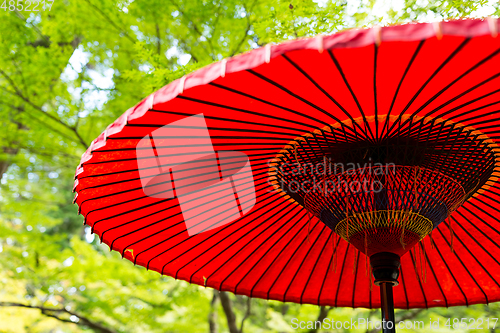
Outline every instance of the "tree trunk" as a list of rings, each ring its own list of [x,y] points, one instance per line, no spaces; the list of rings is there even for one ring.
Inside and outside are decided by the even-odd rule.
[[[234,312],[233,311],[232,306],[232,302],[230,298],[228,293],[222,291],[219,295],[220,296],[221,304],[225,313],[227,320],[229,331],[231,333],[240,333],[236,323],[236,317]]]
[[[208,316],[209,326],[209,332],[212,333],[218,333],[217,317],[217,313],[216,308],[219,298],[219,292],[216,290],[213,291],[213,296],[210,307],[210,311]]]
[[[327,318],[328,314],[331,309],[331,307],[321,306],[320,309],[320,311],[316,320],[316,321],[323,322],[324,319]],[[309,330],[308,333],[315,333],[319,330],[317,329],[315,324],[315,328]]]

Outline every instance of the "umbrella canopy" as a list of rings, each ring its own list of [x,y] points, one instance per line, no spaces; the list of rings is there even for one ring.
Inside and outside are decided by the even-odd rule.
[[[76,172],[75,200],[88,225],[109,247],[139,265],[188,282],[252,297],[321,305],[375,308],[380,306],[380,294],[374,290],[369,256],[388,252],[400,257],[399,286],[394,289],[394,305],[401,308],[467,305],[500,301],[500,236],[497,204],[500,194],[497,180],[500,152],[496,143],[500,138],[500,43],[497,20],[467,20],[428,24],[415,24],[358,30],[270,45],[211,65],[172,82],[126,112],[93,141]]]

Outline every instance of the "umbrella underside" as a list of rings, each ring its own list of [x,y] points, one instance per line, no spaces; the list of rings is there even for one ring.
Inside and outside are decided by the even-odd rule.
[[[381,306],[379,292],[372,287],[369,256],[389,251],[401,257],[399,284],[394,290],[394,303],[397,308],[467,305],[500,301],[499,161],[500,117],[500,40],[491,33],[491,21],[468,20],[428,24],[417,24],[353,31],[266,47],[212,65],[169,84],[126,112],[95,140],[83,157],[75,177],[75,199],[86,222],[102,241],[134,263],[191,283],[254,297],[311,304],[373,308]]]

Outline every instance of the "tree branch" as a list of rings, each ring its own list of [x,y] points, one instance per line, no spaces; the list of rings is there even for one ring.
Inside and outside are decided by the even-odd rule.
[[[11,302],[0,302],[0,306],[5,307],[18,307],[32,309],[36,309],[40,310],[43,315],[56,319],[62,322],[68,323],[72,323],[78,325],[85,326],[94,330],[101,333],[119,333],[112,329],[108,328],[81,315],[63,308],[52,308],[41,306],[30,305],[26,304]],[[70,319],[64,318],[56,314],[65,314],[78,317],[79,320],[76,322],[71,321]]]
[[[73,132],[78,140],[77,141],[85,148],[87,148],[87,145],[75,127],[69,125],[60,119],[43,110],[43,108],[35,104],[24,95],[19,89],[14,82],[10,76],[1,69],[0,70],[0,75],[4,77],[7,80],[14,91],[11,90],[4,87],[0,86],[0,90],[1,89],[10,94],[19,98],[31,106],[36,110],[40,112],[54,121],[62,125]]]
[[[245,314],[241,320],[240,329],[238,329],[236,322],[237,318],[233,310],[233,306],[232,302],[228,293],[222,291],[218,294],[227,320],[229,331],[231,333],[243,333],[244,324],[247,319],[252,315],[251,310],[251,302],[252,300],[249,296],[247,299],[247,304]]]
[[[27,23],[32,26],[32,27],[40,36],[44,41],[45,43],[50,44],[50,42],[47,36],[44,35],[34,23],[33,25],[33,21],[28,22],[24,16],[16,9],[14,9],[16,16],[24,22]]]
[[[69,140],[74,141],[75,138],[72,137],[58,130],[46,123],[36,117],[28,112],[25,112],[26,115],[31,118],[35,120],[45,127],[51,130],[52,132],[57,133],[63,137]],[[87,145],[83,142],[80,139],[80,143],[85,147],[83,148],[87,148]]]
[[[251,316],[251,300],[252,300],[249,296],[247,299],[247,307],[246,312],[243,318],[242,319],[240,327],[240,333],[243,333],[244,324],[246,319]]]
[[[212,42],[215,36],[215,32],[216,32],[220,16],[221,6],[220,0],[217,4],[217,10],[215,14],[215,19],[211,25],[212,27],[210,34],[210,38],[207,38],[207,42],[211,51],[213,60],[216,60],[216,56],[214,47]]]
[[[200,37],[204,37],[202,32],[197,26],[195,23],[182,9],[174,0],[170,0],[170,1],[176,8],[185,20],[187,20],[187,24],[186,24],[189,28],[189,23],[191,23],[194,30]],[[202,48],[205,52],[206,52],[208,56],[212,58],[212,60],[215,60],[215,55],[210,53],[202,43],[200,44]],[[207,42],[211,48],[213,54],[213,48],[211,44],[207,38]]]
[[[156,25],[157,44],[157,51],[158,55],[161,55],[161,40],[160,29],[158,23],[154,24]]]
[[[112,26],[126,37],[133,43],[135,44],[136,42],[136,40],[129,35],[125,30],[121,28],[105,13],[98,7],[88,0],[85,0],[88,4],[100,13]]]
[[[251,23],[249,19],[248,19],[247,23],[248,21],[247,27],[244,33],[243,37],[239,42],[234,50],[230,55],[231,57],[238,53],[241,47],[247,38],[248,37],[248,33],[251,28]]]
[[[255,6],[256,5],[256,1],[254,1],[248,10],[244,4],[244,6],[247,23],[247,27],[242,38],[230,56],[234,56],[236,54],[240,52],[240,49],[248,37],[248,33],[250,30],[252,26],[252,22],[250,18],[250,14]]]

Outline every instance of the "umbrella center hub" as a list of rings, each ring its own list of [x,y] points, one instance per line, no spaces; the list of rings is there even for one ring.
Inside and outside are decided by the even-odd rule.
[[[376,138],[369,136],[368,128],[376,130],[374,118],[369,121],[365,119],[351,120],[321,128],[294,139],[276,157],[272,164],[269,174],[275,188],[282,194],[297,202],[344,239],[369,256],[383,252],[403,255],[447,218],[468,199],[479,194],[494,181],[493,173],[499,158],[497,145],[484,134],[473,128],[441,119],[395,116],[385,124],[389,130],[392,123],[406,123],[395,131],[387,130],[387,135]],[[382,116],[379,122],[388,119]]]
[[[464,188],[452,178],[435,171],[417,167],[388,165],[371,168],[367,170],[355,169],[339,174],[331,174],[318,181],[319,192],[311,189],[304,197],[304,207],[344,239],[368,255],[380,252],[391,252],[401,255],[411,248],[448,217],[462,202],[466,195]]]

